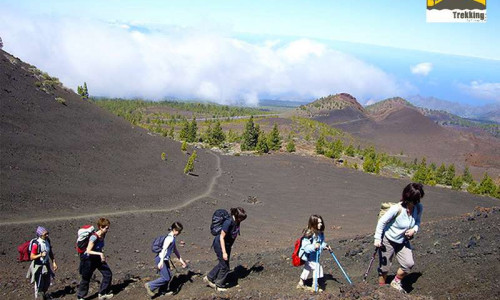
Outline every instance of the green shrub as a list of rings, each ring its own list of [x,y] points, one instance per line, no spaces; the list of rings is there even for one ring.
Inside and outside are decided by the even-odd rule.
[[[66,101],[65,99],[60,97],[56,97],[55,100],[59,103],[65,105],[66,105]]]
[[[292,138],[287,144],[286,148],[287,152],[292,153],[290,152],[295,152],[296,150],[295,144]]]
[[[184,169],[184,173],[187,174],[188,174],[194,171],[194,162],[196,159],[197,156],[196,149],[189,158],[187,163]]]
[[[166,154],[167,153],[163,152],[162,151],[161,156],[162,161],[165,161],[166,159]]]
[[[186,152],[187,150],[187,142],[185,141],[183,141],[181,147],[181,151]]]

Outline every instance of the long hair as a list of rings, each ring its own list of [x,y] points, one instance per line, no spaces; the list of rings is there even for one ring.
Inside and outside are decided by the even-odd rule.
[[[308,221],[308,226],[307,231],[313,233],[317,235],[320,233],[318,232],[323,232],[325,228],[325,225],[323,219],[320,215],[311,215]],[[318,230],[318,226],[320,219],[321,221],[321,226]]]

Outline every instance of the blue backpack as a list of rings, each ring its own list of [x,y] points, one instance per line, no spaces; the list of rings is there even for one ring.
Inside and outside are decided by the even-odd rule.
[[[210,227],[211,233],[213,236],[217,236],[221,232],[223,224],[225,221],[231,218],[231,216],[227,210],[223,209],[219,209],[214,212],[214,213],[212,217],[212,222]]]
[[[168,236],[166,235],[161,235],[154,239],[154,240],[151,247],[152,252],[158,254],[162,251],[165,238]]]

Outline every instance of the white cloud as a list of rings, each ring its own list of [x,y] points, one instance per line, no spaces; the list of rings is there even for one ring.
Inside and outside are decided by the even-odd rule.
[[[82,19],[39,19],[0,11],[0,29],[4,44],[4,49],[58,78],[72,89],[86,81],[91,95],[115,97],[142,97],[150,99],[161,99],[168,97],[207,99],[226,104],[244,102],[249,105],[257,104],[259,98],[270,98],[309,99],[342,92],[350,93],[362,101],[366,99],[378,99],[407,94],[412,87],[400,82],[382,70],[350,55],[336,51],[316,41],[301,39],[285,44],[275,40],[254,44],[233,38],[227,38],[227,32],[210,31],[206,28],[200,29],[171,28],[167,30],[135,30],[133,25],[99,22]]]
[[[463,84],[459,84],[460,89],[470,95],[477,98],[488,100],[492,100],[500,102],[500,82],[495,83],[491,83],[479,81],[471,81],[469,85]]]
[[[432,63],[424,62],[425,63],[421,63],[414,66],[411,66],[410,69],[413,74],[419,75],[426,76],[431,72],[433,67]]]

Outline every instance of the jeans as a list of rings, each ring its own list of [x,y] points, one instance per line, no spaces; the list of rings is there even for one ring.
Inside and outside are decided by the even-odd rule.
[[[171,274],[168,261],[164,261],[163,267],[160,270],[160,278],[157,279],[150,282],[148,282],[149,288],[153,291],[159,288],[168,283],[171,279]],[[155,258],[155,266],[157,266],[160,262],[160,257],[157,255]]]
[[[90,280],[93,274],[96,269],[100,271],[103,277],[100,287],[99,292],[100,295],[108,294],[109,292],[112,279],[112,273],[107,263],[101,261],[99,256],[93,256],[85,257],[85,255],[82,255],[80,263],[80,273],[82,277],[79,287],[78,294],[78,298],[83,298],[87,295],[89,287]]]
[[[209,280],[215,283],[218,287],[222,287],[225,285],[227,276],[230,270],[229,263],[231,248],[226,245],[226,250],[228,255],[228,259],[226,262],[223,258],[222,250],[219,242],[214,242],[213,247],[219,261],[217,265],[211,270],[207,276]]]

